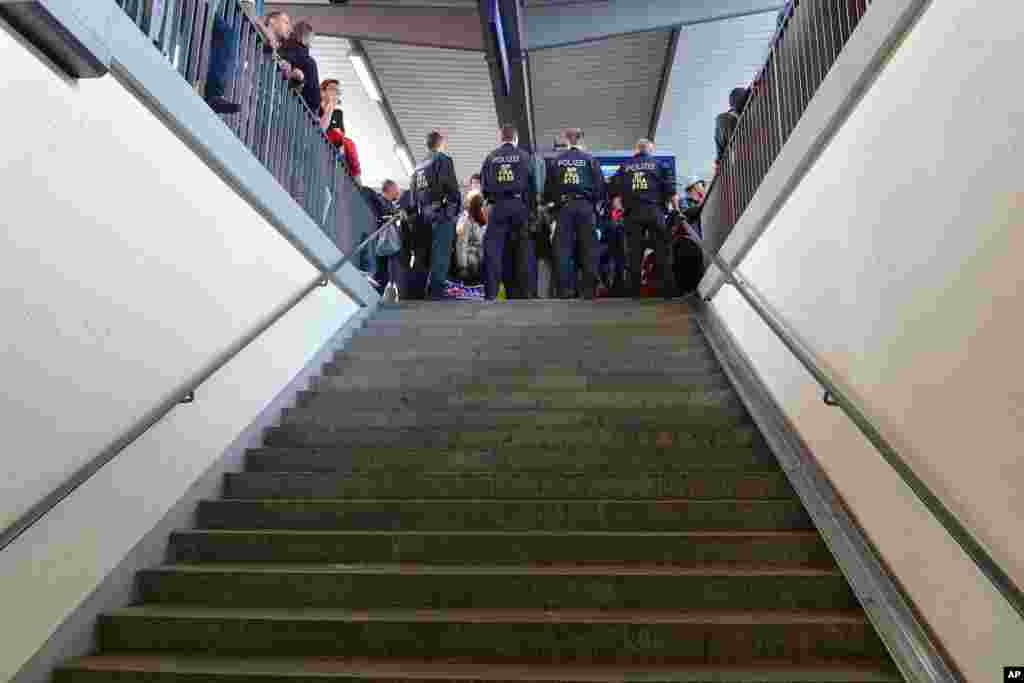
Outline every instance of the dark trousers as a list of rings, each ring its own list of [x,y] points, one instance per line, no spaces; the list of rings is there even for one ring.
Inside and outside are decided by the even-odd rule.
[[[673,251],[670,247],[670,238],[663,213],[654,205],[642,204],[631,208],[627,211],[625,222],[626,233],[628,241],[631,274],[629,291],[631,296],[640,297],[641,271],[645,240],[645,234],[655,253],[659,285],[659,292],[662,296],[669,297],[676,295],[672,262]]]
[[[431,223],[431,238],[429,278],[427,287],[429,296],[434,299],[441,299],[445,292],[445,282],[448,278],[449,271],[455,234],[455,221],[445,216],[437,219]]]
[[[404,249],[398,253],[388,256],[376,256],[376,269],[374,275],[374,279],[379,285],[378,293],[383,293],[389,283],[395,283],[401,293],[405,287],[403,284],[403,277],[405,269],[402,265],[402,254],[405,250]]]
[[[696,290],[704,274],[704,258],[699,246],[688,238],[682,238],[677,240],[673,246],[674,256],[674,272],[676,284],[680,293],[688,293]]]
[[[397,280],[400,294],[403,299],[423,299],[425,295],[425,288],[427,277],[432,239],[432,225],[417,220],[409,228],[403,228],[402,241],[402,247],[398,260]]]
[[[524,248],[526,227],[528,212],[526,205],[521,199],[502,199],[497,201],[491,209],[483,242],[485,279],[485,299],[496,299],[501,282],[505,282],[507,291],[513,289],[512,282],[513,272],[516,273],[517,289],[531,291],[529,287],[529,250]],[[514,255],[515,266],[511,268],[505,257],[509,255]],[[509,246],[514,254],[509,253]]]
[[[237,63],[240,39],[238,28],[232,28],[224,17],[218,13],[214,20],[210,45],[209,66],[205,93],[207,97],[225,97],[228,83],[237,70]]]
[[[610,224],[605,227],[607,234],[607,250],[605,254],[605,259],[602,263],[602,273],[607,279],[613,293],[621,295],[624,291],[625,247],[624,227],[619,224]]]
[[[576,262],[583,271],[583,294],[585,298],[592,298],[597,280],[597,257],[595,231],[596,218],[593,204],[589,201],[581,199],[568,201],[559,212],[555,242],[558,259],[557,273],[559,288],[558,296],[567,296],[575,284],[576,270],[571,264],[573,254],[576,252]]]

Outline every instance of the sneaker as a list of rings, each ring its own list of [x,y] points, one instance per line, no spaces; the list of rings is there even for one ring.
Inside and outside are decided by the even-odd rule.
[[[238,114],[241,110],[241,106],[238,104],[227,100],[221,96],[212,96],[205,99],[207,103],[216,114]]]
[[[382,298],[382,303],[388,305],[393,305],[398,304],[400,299],[397,287],[394,283],[389,283],[385,289]]]

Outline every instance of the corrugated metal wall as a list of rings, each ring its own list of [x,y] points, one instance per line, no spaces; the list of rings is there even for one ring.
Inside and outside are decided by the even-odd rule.
[[[749,85],[766,60],[770,42],[776,27],[776,13],[772,12],[682,28],[656,135],[659,150],[674,153],[677,158],[677,171],[681,176],[692,175],[710,177],[715,154],[714,139],[715,116],[728,109],[728,94],[734,87]]]
[[[618,150],[631,148],[637,139],[648,135],[671,32],[667,29],[614,37],[573,46],[537,50],[530,53],[530,65],[538,146],[546,149],[563,128],[572,126],[583,128],[588,147],[593,150]]]
[[[393,179],[408,187],[409,179],[394,152],[395,142],[378,104],[367,96],[348,57],[350,43],[346,39],[316,36],[311,52],[317,61],[321,79],[334,78],[339,80],[347,133],[356,143],[362,167],[362,183],[379,189],[384,179]]]
[[[437,128],[448,136],[449,154],[453,157],[460,182],[479,170],[484,157],[497,146],[497,118],[489,73],[483,53],[375,42],[363,42],[364,46],[417,162],[426,156],[426,135]]]

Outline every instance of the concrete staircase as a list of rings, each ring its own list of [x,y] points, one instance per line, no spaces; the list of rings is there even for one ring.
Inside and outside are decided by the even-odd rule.
[[[246,471],[226,477],[224,498],[200,504],[197,527],[171,536],[169,564],[139,574],[139,604],[106,613],[99,622],[99,654],[68,663],[55,680],[74,683],[211,681],[224,683],[356,681],[577,681],[858,682],[902,680],[839,570],[721,370],[684,303],[555,301],[492,305],[410,304],[381,312],[266,435],[264,447],[248,452]]]

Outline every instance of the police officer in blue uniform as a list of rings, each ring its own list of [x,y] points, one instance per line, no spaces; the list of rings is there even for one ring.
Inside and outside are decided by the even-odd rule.
[[[653,244],[660,282],[659,293],[667,299],[675,295],[675,289],[671,259],[670,236],[667,231],[665,207],[668,202],[679,211],[679,196],[676,190],[674,171],[657,163],[653,157],[654,145],[650,140],[642,139],[635,145],[633,158],[620,166],[611,182],[613,195],[621,197],[625,208],[625,229],[629,251],[630,271],[630,295],[639,298],[642,260],[644,251],[643,238],[645,231]]]
[[[516,288],[521,298],[530,298],[536,289],[535,283],[531,287],[530,263],[533,257],[533,242],[528,237],[527,231],[530,210],[536,205],[537,185],[535,166],[530,154],[518,148],[518,135],[514,126],[504,124],[499,131],[501,145],[484,160],[481,172],[481,191],[491,206],[484,241],[485,296],[486,300],[494,300],[498,294],[500,283],[505,280],[506,289],[512,289],[510,281],[512,275],[505,266],[504,251],[513,241],[516,252]]]
[[[431,238],[430,261],[430,272],[428,282],[428,296],[434,300],[444,299],[444,289],[449,270],[455,233],[456,218],[461,211],[461,194],[452,159],[446,154],[447,144],[445,136],[436,130],[427,135],[428,157],[415,168],[411,181],[412,199],[421,228],[429,226]]]
[[[560,153],[548,166],[548,176],[545,180],[545,202],[556,202],[559,207],[555,240],[555,249],[557,261],[558,298],[569,298],[575,279],[575,269],[570,269],[570,262],[574,249],[578,249],[578,263],[584,271],[583,296],[588,299],[593,297],[597,279],[597,257],[595,227],[596,220],[595,203],[604,199],[606,192],[604,177],[597,162],[592,156],[581,149],[583,133],[580,129],[568,129],[562,135],[569,148]]]

